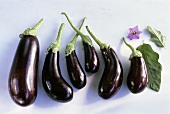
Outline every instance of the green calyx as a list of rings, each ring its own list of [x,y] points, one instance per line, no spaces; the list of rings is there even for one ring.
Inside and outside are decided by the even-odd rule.
[[[130,56],[130,60],[134,57],[142,57],[142,53],[141,52],[137,50],[129,44],[126,42],[125,38],[123,38],[124,43],[132,50],[132,54]]]
[[[49,50],[52,50],[53,53],[55,53],[60,50],[60,44],[62,36],[62,32],[65,25],[63,24],[65,23],[62,23],[59,29],[58,34],[56,41],[51,44],[47,49],[46,54],[48,54]]]
[[[65,54],[66,52],[66,56],[70,55],[73,50],[75,50],[76,46],[75,45],[77,39],[79,35],[78,33],[77,33],[72,40],[66,47]],[[79,29],[80,30],[81,30],[86,20],[86,18],[84,18],[82,23]]]
[[[36,33],[38,29],[39,29],[43,22],[43,18],[32,28],[27,28],[23,33],[18,36],[21,38],[23,38],[24,35],[29,35],[36,36]]]
[[[105,43],[102,43],[90,30],[88,26],[86,26],[86,28],[88,32],[90,35],[100,47],[100,49],[107,48],[109,48],[109,45]]]
[[[76,34],[79,34],[84,42],[92,46],[93,46],[92,42],[89,36],[83,34],[80,30],[75,27],[71,21],[68,16],[65,12],[60,13],[64,15],[65,15],[65,16],[73,29],[78,33]]]
[[[65,54],[66,52],[65,56],[66,56],[70,55],[72,51],[74,51],[76,47],[74,43],[69,43],[66,47]]]

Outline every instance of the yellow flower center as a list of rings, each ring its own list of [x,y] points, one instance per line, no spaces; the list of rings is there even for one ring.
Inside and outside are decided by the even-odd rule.
[[[132,34],[135,35],[136,33],[136,31],[133,31]]]

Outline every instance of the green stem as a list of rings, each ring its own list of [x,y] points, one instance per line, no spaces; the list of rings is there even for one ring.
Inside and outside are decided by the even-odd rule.
[[[59,43],[57,44],[60,45],[61,40],[62,36],[62,32],[64,27],[65,27],[65,24],[63,22],[60,26],[58,33],[58,35],[55,42]]]
[[[65,15],[65,16],[73,29],[79,34],[84,42],[92,46],[93,46],[92,42],[89,36],[83,34],[79,29],[75,27],[71,21],[68,16],[65,12],[60,13],[64,15]]]
[[[82,27],[83,29],[84,24],[87,19],[86,16],[83,20],[82,24],[80,26],[79,31],[81,31]],[[75,43],[79,35],[78,32],[74,37],[71,42],[74,43]]]
[[[60,13],[64,15],[65,15],[65,16],[72,27],[80,36],[84,36],[84,35],[80,30],[75,27],[68,16],[65,12]]]
[[[86,26],[86,28],[88,32],[90,35],[100,47],[101,49],[110,47],[106,44],[101,42],[90,30],[88,26]]]
[[[132,53],[130,56],[130,60],[131,59],[134,57],[142,57],[142,53],[141,52],[137,50],[132,46],[126,42],[125,38],[123,38],[124,43],[131,49]]]
[[[43,17],[32,29],[32,30],[37,31],[40,27],[43,22]]]
[[[124,43],[130,48],[133,53],[136,49],[126,42],[125,38],[123,38]]]
[[[77,33],[72,40],[66,47],[65,54],[66,52],[66,56],[70,55],[73,50],[75,50],[75,44],[77,39],[79,35],[78,33]],[[86,18],[84,18],[82,24],[80,26],[79,30],[81,30],[86,20]]]
[[[38,29],[39,29],[43,22],[43,18],[31,29],[32,28],[27,28],[23,33],[18,36],[21,38],[23,38],[24,35],[29,35],[36,36],[36,33]]]
[[[58,33],[58,35],[55,42],[52,43],[47,49],[46,54],[48,54],[49,50],[52,50],[53,53],[55,53],[60,50],[60,44],[62,36],[62,32],[65,25],[63,22],[60,26]]]

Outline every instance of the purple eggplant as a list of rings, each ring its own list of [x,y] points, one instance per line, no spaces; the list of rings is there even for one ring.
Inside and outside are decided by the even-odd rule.
[[[98,71],[100,63],[99,60],[99,58],[94,47],[95,46],[92,46],[87,43],[83,41],[84,50],[85,60],[85,68],[86,72],[95,73]]]
[[[89,29],[86,25],[86,27],[87,31],[100,47],[105,63],[105,66],[104,71],[101,78],[100,83],[99,81],[98,92],[99,96],[104,99],[108,99],[115,95],[119,90],[122,84],[123,78],[123,69],[120,61],[115,51],[108,45],[104,43],[103,43],[97,38],[96,37]]]
[[[71,101],[73,97],[73,90],[71,86],[66,82],[62,76],[60,69],[59,60],[60,43],[61,39],[62,30],[64,26],[64,22],[62,25],[61,23],[60,29],[58,33],[58,36],[55,42],[52,43],[47,50],[46,55],[47,53],[45,60],[43,69],[42,74],[42,83],[45,90],[48,96],[52,99],[56,101],[64,103],[65,102]]]
[[[76,48],[75,44],[77,39],[79,35],[77,33],[72,40],[66,47],[65,54],[66,52],[66,60],[67,68],[70,79],[72,83],[75,88],[79,89],[83,88],[86,84],[86,76],[84,71],[83,68],[82,68],[77,56],[75,49]],[[80,31],[81,30],[86,19],[85,17],[80,27]]]
[[[39,44],[38,40],[36,36],[36,32],[38,28],[39,28],[43,21],[43,20],[44,19],[40,20],[38,24],[37,24],[31,29],[29,28],[25,30],[23,34],[20,35],[21,39],[18,45],[13,61],[9,75],[8,87],[9,91],[11,97],[15,103],[21,106],[26,106],[30,105],[35,101],[37,94],[37,76],[38,70],[39,52]]]
[[[135,94],[138,93],[142,92],[146,87],[148,82],[148,77],[147,70],[146,66],[145,61],[142,56],[142,53],[134,48],[129,44],[128,44],[124,38],[123,39],[124,43],[132,50],[132,55],[131,53],[130,59],[131,63],[129,72],[127,78],[127,85],[130,91]]]
[[[85,35],[78,29],[74,26],[66,13],[62,12],[63,15],[65,15],[72,28],[81,36],[84,48],[85,64],[85,68],[86,72],[94,73],[98,71],[100,64],[99,58],[95,49],[89,36]]]
[[[82,68],[77,57],[75,50],[74,50],[71,52],[72,53],[67,56],[66,57],[67,68],[70,79],[74,87],[78,89],[82,89],[86,84],[86,76],[83,69]]]

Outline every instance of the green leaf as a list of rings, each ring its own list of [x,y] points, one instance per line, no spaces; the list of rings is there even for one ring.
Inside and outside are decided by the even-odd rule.
[[[165,38],[166,40],[165,36],[162,35],[161,32],[149,26],[147,26],[147,30],[151,36],[151,39],[150,40],[154,42],[158,47],[165,47]]]
[[[159,54],[155,52],[149,44],[144,44],[140,45],[138,48],[137,46],[137,50],[139,50],[142,54],[145,61],[148,73],[148,84],[147,86],[152,89],[158,92],[160,89],[161,81],[161,77],[162,65],[158,62],[159,56]]]

